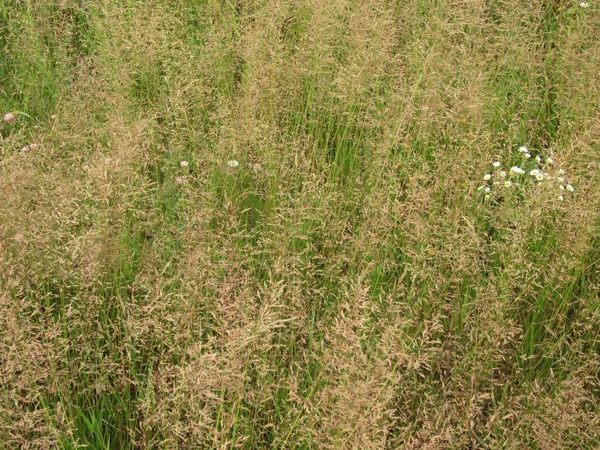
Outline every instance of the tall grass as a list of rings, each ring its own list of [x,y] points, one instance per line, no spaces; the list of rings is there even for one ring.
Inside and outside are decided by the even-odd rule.
[[[148,0],[132,2],[14,0],[0,4],[0,112],[20,111],[14,123],[0,124],[0,447],[34,449],[350,448],[465,449],[591,449],[600,447],[600,267],[600,139],[599,10],[595,3],[488,1],[460,2],[312,0]],[[552,190],[530,183],[487,202],[477,188],[494,159],[513,166],[523,144],[564,168],[576,190],[561,203]]]

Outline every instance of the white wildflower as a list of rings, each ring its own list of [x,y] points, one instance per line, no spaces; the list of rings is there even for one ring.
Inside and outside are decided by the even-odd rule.
[[[519,147],[518,151],[521,153],[526,153],[528,152],[528,148],[524,146],[520,146],[522,147]]]
[[[502,164],[498,161],[494,161],[492,165],[495,167],[498,167]]]
[[[180,162],[180,166],[183,167],[188,167],[189,163],[186,161],[184,160]]]
[[[504,185],[506,188],[510,188],[512,186],[512,182],[507,180],[504,184]]]
[[[510,170],[510,172],[520,174],[522,174],[526,172],[522,169],[516,166],[513,166]]]
[[[530,153],[526,153],[523,155],[527,158],[530,158],[531,156],[531,154]]]
[[[502,177],[506,177],[507,173],[504,171],[502,171],[498,174]]]
[[[587,2],[583,1],[579,3],[579,6],[583,8],[589,8],[590,4]]]
[[[564,175],[565,173],[566,172],[562,169],[561,169],[558,171],[559,175]]]
[[[558,198],[558,200],[563,201],[564,200],[564,196],[563,195],[559,195]]]
[[[230,160],[226,162],[229,167],[237,167],[239,166],[239,162],[236,160]]]
[[[557,177],[557,181],[561,183],[562,183],[566,180],[562,177]]]
[[[488,186],[485,190],[486,193],[489,193],[491,190]]]
[[[538,181],[542,181],[544,179],[544,175],[541,173],[539,173],[535,176]]]
[[[537,163],[541,163],[541,158],[539,155],[535,157],[535,159]]]
[[[483,178],[486,181],[490,180],[492,178],[491,175],[492,174],[485,174]]]
[[[485,187],[486,186],[482,185],[478,187],[477,190],[478,191],[480,191],[484,189]]]
[[[550,157],[549,156],[546,160],[546,163],[549,164],[553,164],[553,159]]]
[[[570,184],[568,184],[567,183],[566,188],[569,192],[573,192],[574,191],[574,187]]]
[[[530,175],[535,177],[536,176],[539,174],[539,170],[535,169],[534,169],[529,172]]]
[[[559,187],[561,190],[565,190],[565,186],[561,184]]]

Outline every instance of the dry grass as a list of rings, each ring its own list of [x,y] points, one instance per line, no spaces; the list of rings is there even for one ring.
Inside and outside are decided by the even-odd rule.
[[[399,449],[592,449],[600,447],[600,157],[600,8],[593,1],[588,9],[575,2],[296,0],[148,0],[132,2],[57,0],[13,1],[0,5],[0,112],[22,111],[13,124],[0,124],[0,443],[1,448],[188,449],[198,448]],[[500,201],[486,201],[477,188],[494,157],[514,166],[521,144],[554,159],[577,189],[561,203],[545,185],[506,190]]]

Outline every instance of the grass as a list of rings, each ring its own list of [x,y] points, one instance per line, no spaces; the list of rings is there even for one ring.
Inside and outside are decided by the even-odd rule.
[[[598,4],[583,8],[576,2],[453,2],[312,0],[277,1],[155,0],[124,2],[33,0],[0,4],[0,112],[23,112],[0,129],[0,448],[121,449],[267,448],[284,449],[592,449],[600,447],[600,273],[599,80]],[[498,159],[504,169],[524,163],[517,149],[524,145],[563,169],[576,190],[559,202],[550,182],[509,175],[520,183],[487,200],[477,188]]]

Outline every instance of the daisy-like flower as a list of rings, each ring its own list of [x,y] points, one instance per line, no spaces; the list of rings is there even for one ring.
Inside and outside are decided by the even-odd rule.
[[[553,164],[553,159],[550,157],[549,156],[546,160],[546,163],[549,164]]]
[[[564,200],[564,196],[563,195],[559,195],[558,198],[558,200],[563,201]]]
[[[583,8],[589,8],[590,4],[587,2],[583,1],[579,3],[579,6]]]
[[[531,154],[530,153],[526,153],[523,155],[527,158],[530,158],[531,156]]]
[[[519,147],[518,151],[521,153],[526,153],[528,152],[528,148],[524,146],[520,146],[522,147]]]
[[[569,192],[573,192],[574,191],[574,187],[570,184],[568,184],[567,183],[566,188]]]
[[[529,172],[530,175],[535,177],[536,176],[539,174],[539,170],[535,169],[534,169]]]
[[[486,182],[487,181],[491,179],[491,174],[485,174],[483,178]]]
[[[512,166],[514,167],[511,167],[510,172],[513,173],[522,174],[526,172],[522,169],[516,166]]]
[[[498,161],[494,161],[492,165],[495,167],[500,167],[501,163]]]
[[[507,180],[504,184],[504,185],[506,188],[510,188],[512,186],[512,182]]]
[[[6,113],[3,118],[3,119],[6,123],[11,124],[15,121],[15,117],[16,117],[14,113]]]
[[[239,162],[236,160],[230,160],[226,162],[229,167],[237,167],[239,166]]]
[[[540,156],[536,156],[535,159],[537,163],[540,163],[541,162],[541,158]]]
[[[539,173],[535,176],[538,181],[542,181],[544,179],[544,175],[541,173]]]
[[[186,161],[184,160],[180,162],[180,166],[183,167],[188,167],[189,165],[190,164]]]
[[[488,193],[492,190],[488,187],[486,189],[485,187],[485,192]]]
[[[498,174],[502,177],[506,177],[507,173],[504,171],[502,171]]]

